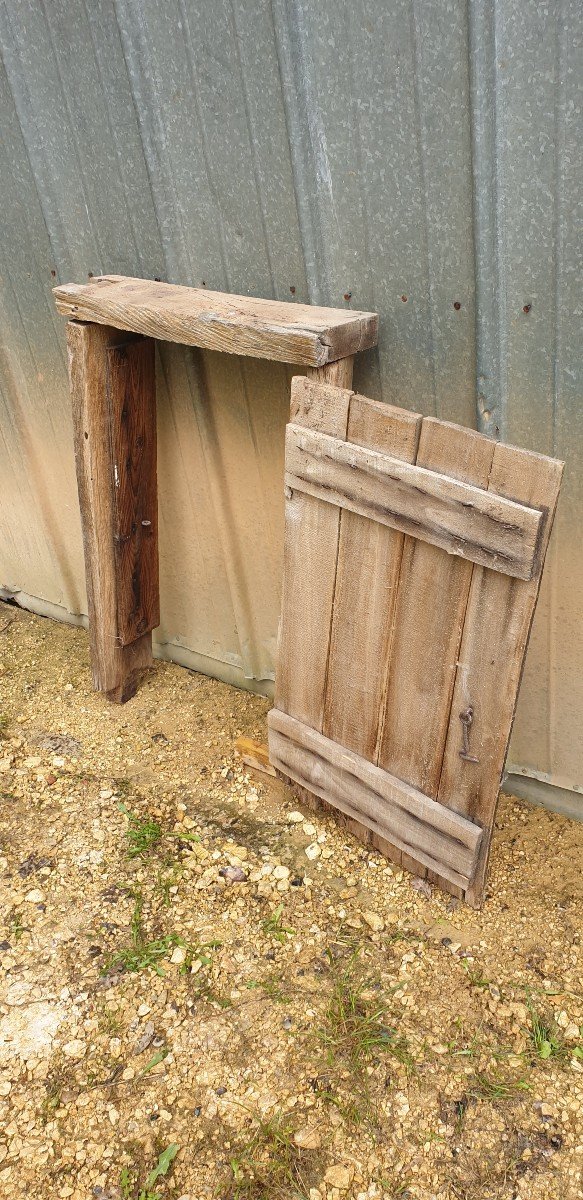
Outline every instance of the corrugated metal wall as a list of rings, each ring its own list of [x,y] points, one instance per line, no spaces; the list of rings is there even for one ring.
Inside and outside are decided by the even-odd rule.
[[[513,774],[554,782],[559,799],[583,787],[582,482],[581,348],[577,232],[582,9],[577,0],[318,0],[30,0],[0,2],[2,148],[0,164],[1,280],[0,583],[29,605],[65,618],[85,612],[82,553],[74,475],[62,321],[55,313],[50,290],[55,281],[82,280],[90,273],[124,273],[257,295],[379,310],[380,345],[357,364],[356,386],[372,396],[481,428],[501,438],[567,459],[565,483],[511,747]],[[263,687],[272,676],[278,612],[282,530],[282,455],[290,372],[276,365],[163,346],[159,358],[162,619],[159,653],[236,682]]]

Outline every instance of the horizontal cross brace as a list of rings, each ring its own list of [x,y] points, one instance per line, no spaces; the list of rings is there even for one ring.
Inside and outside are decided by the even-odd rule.
[[[465,890],[472,878],[482,835],[482,828],[355,753],[346,749],[303,723],[277,709],[272,709],[268,716],[270,763],[279,771],[416,859],[422,865]]]
[[[286,486],[347,509],[485,567],[526,581],[540,570],[539,544],[543,512],[442,474],[394,458],[384,453],[362,447],[291,423],[286,430]]]

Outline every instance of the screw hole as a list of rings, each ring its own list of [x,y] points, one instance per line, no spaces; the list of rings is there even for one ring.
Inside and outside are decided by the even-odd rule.
[[[456,311],[459,311],[461,308],[461,304],[459,301],[455,301],[457,302],[454,302],[453,306]]]
[[[532,307],[530,303],[523,305],[523,313],[527,314],[531,311],[531,307]]]
[[[408,297],[405,295],[401,295],[401,300],[403,303],[407,303],[408,301]]]
[[[349,302],[353,294],[350,292],[346,292],[343,297],[345,301]]]
[[[291,285],[289,290],[292,295],[295,295],[296,291],[296,287],[292,285]]]

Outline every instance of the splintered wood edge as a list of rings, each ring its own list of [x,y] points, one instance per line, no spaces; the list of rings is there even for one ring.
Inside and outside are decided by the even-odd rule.
[[[328,308],[243,296],[121,276],[101,276],[86,284],[62,284],[53,289],[57,311],[73,320],[103,324],[163,340],[224,352],[307,366],[320,367],[376,345],[378,337],[378,315],[374,313]]]

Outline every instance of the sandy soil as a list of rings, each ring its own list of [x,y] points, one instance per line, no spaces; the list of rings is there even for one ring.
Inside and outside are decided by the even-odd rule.
[[[298,811],[298,802],[281,782],[246,770],[233,754],[233,742],[240,732],[264,739],[267,702],[170,665],[159,664],[130,704],[116,709],[90,691],[86,634],[0,604],[0,903],[0,1195],[4,1198],[127,1200],[290,1197],[323,1200],[407,1197],[423,1200],[570,1200],[581,1195],[583,1064],[580,948],[582,827],[506,796],[500,802],[486,905],[479,914],[436,891],[417,891],[410,876],[359,846],[329,818]]]

